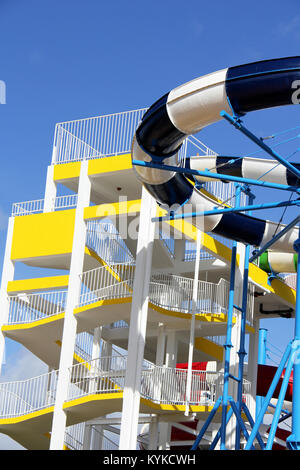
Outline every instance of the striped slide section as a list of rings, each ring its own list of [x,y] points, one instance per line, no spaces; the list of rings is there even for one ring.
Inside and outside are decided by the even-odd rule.
[[[292,105],[293,83],[300,78],[300,57],[288,57],[286,58],[267,60],[224,69],[195,79],[172,90],[153,104],[145,114],[135,134],[132,145],[132,159],[175,166],[179,165],[178,152],[185,138],[220,120],[222,110],[242,116],[251,111],[286,105]],[[218,204],[203,194],[181,173],[144,167],[134,166],[137,177],[158,202],[167,206],[191,204],[191,211],[213,210]],[[278,228],[277,224],[240,213],[206,215],[203,226],[199,227],[206,232],[211,232],[255,246],[259,246],[270,240]],[[219,170],[234,172],[238,175],[257,178],[265,174],[269,181],[295,185],[298,181],[280,165],[270,172],[274,161],[261,160],[258,165],[257,159],[243,158],[231,163],[224,161],[227,157],[212,157],[212,161],[200,162],[200,158],[190,161],[190,165],[200,165],[195,169],[216,167],[221,163],[228,163]],[[293,229],[272,246],[273,251],[293,252],[293,243],[298,237],[298,229]]]

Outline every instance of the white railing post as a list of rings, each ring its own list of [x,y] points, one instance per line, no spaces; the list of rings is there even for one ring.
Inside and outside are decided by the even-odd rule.
[[[57,193],[57,186],[54,180],[54,165],[50,165],[47,170],[46,185],[45,187],[44,204],[43,212],[50,212],[54,211],[55,207],[55,200]]]
[[[57,388],[55,408],[54,410],[50,446],[51,450],[63,450],[66,421],[66,415],[63,409],[63,404],[67,397],[69,382],[69,369],[73,362],[73,356],[75,348],[76,337],[77,321],[74,315],[74,308],[78,303],[80,294],[81,284],[79,276],[83,269],[86,232],[86,225],[84,219],[84,208],[89,205],[90,199],[91,182],[88,176],[88,161],[81,162],[81,166],[78,191],[78,200],[75,217],[72,253],[69,275],[69,283],[64,322]]]
[[[200,256],[202,236],[202,232],[199,230],[197,230],[197,241],[196,258],[195,265],[193,286],[192,307],[192,314],[190,329],[189,349],[188,360],[188,368],[186,388],[186,403],[185,416],[189,416],[189,405],[191,396],[192,374],[192,367],[194,347],[195,333],[195,316],[197,308],[198,296],[199,276]]]
[[[141,205],[139,230],[137,246],[136,263],[135,273],[133,286],[132,303],[128,343],[128,362],[131,366],[127,368],[125,379],[120,437],[120,449],[127,450],[135,450],[137,441],[138,421],[140,401],[140,389],[146,330],[148,310],[148,302],[150,275],[151,271],[155,224],[150,220],[155,216],[156,210],[156,202],[144,187],[143,189]]]

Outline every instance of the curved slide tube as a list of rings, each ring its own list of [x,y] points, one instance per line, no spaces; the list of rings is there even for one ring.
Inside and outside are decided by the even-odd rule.
[[[298,255],[295,253],[287,253],[273,252],[268,250],[262,254],[259,258],[258,264],[260,268],[268,273],[284,273],[282,272],[297,273],[297,265]]]
[[[178,166],[178,152],[185,138],[220,120],[221,110],[241,116],[251,111],[292,104],[293,82],[300,79],[300,56],[256,62],[226,69],[197,78],[172,90],[152,105],[145,114],[134,136],[132,147],[132,159],[169,165]],[[148,190],[158,202],[167,206],[190,204],[193,211],[212,210],[216,207],[216,202],[203,194],[181,173],[138,166],[134,166],[137,176]],[[275,232],[284,226],[240,213],[211,214],[204,218],[204,227],[198,227],[207,232],[212,232],[222,236],[256,246],[262,245],[271,240]],[[295,177],[285,167],[277,164],[276,169],[268,173],[274,161],[253,159],[245,158],[220,167],[220,171],[230,171],[237,175],[245,175],[260,178],[265,172],[270,181],[296,185]],[[295,228],[287,233],[272,246],[272,250],[293,253],[293,243],[298,237],[299,230]],[[217,159],[222,157],[215,156],[212,165],[202,157],[189,160],[188,164],[208,169],[219,166]]]

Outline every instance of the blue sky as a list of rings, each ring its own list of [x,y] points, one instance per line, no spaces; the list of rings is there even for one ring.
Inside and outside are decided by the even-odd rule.
[[[57,122],[134,109],[151,105],[156,99],[176,86],[203,74],[234,65],[270,58],[299,55],[300,25],[299,4],[298,0],[249,2],[213,0],[209,2],[168,0],[137,1],[55,0],[0,0],[0,79],[6,83],[6,104],[0,105],[0,152],[2,163],[0,194],[0,261],[2,266],[7,221],[13,202],[43,198],[47,166],[50,162],[54,127]],[[289,108],[259,112],[248,116],[244,122],[251,130],[262,136],[300,125],[298,105]],[[225,122],[221,122],[203,131],[199,137],[209,146],[220,153],[237,155],[257,150]],[[270,340],[282,350],[293,334],[293,321],[279,319],[263,323],[270,330]],[[257,193],[257,200],[281,200],[283,195],[265,190]],[[7,362],[19,352],[19,345],[9,344],[7,350]],[[279,221],[281,211],[269,212],[257,216]],[[288,209],[284,221],[289,221],[293,216],[293,209]],[[294,140],[294,148],[300,145]],[[294,160],[299,161],[297,153]]]

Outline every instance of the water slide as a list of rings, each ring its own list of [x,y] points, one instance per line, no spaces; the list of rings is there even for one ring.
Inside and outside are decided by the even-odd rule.
[[[175,88],[155,102],[145,114],[135,134],[132,145],[132,159],[174,166],[180,166],[178,153],[182,144],[186,137],[197,133],[207,126],[222,119],[219,113],[223,110],[232,115],[243,116],[249,112],[286,105],[293,105],[292,97],[294,82],[300,79],[300,57],[289,57],[263,61],[232,67],[202,76]],[[138,178],[159,204],[169,206],[189,204],[192,212],[213,210],[216,206],[223,207],[201,192],[197,188],[184,174],[172,171],[133,165]],[[288,169],[274,160],[265,159],[212,156],[210,157],[194,157],[186,161],[187,168],[198,170],[210,169],[215,172],[294,186],[300,186],[296,176]],[[255,246],[262,246],[273,238],[274,234],[285,226],[241,213],[224,213],[204,216],[203,224],[199,229]],[[293,228],[272,245],[272,251],[267,252],[269,267],[278,272],[295,272],[293,245],[299,234],[298,228]],[[192,222],[197,225],[196,217]],[[296,168],[300,168],[300,164],[295,164]],[[204,181],[203,177],[197,180]]]

